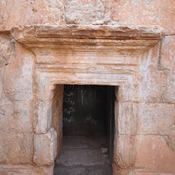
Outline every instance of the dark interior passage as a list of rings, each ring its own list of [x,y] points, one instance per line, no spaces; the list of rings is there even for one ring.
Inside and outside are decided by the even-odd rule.
[[[65,85],[64,88],[63,113],[63,144],[60,155],[56,161],[54,175],[64,174],[71,175],[85,175],[87,174],[112,175],[113,152],[114,130],[114,111],[115,91],[115,87],[111,86],[101,86],[79,85]]]

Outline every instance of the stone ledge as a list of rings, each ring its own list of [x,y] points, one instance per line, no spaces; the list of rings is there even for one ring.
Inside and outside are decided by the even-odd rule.
[[[69,45],[96,46],[105,46],[103,47],[112,46],[117,46],[118,49],[130,50],[136,50],[138,49],[143,50],[147,50],[152,47],[165,36],[164,29],[157,27],[148,28],[144,27],[128,27],[124,26],[106,25],[87,25],[83,26],[73,25],[53,26],[41,25],[35,25],[33,26],[17,26],[12,28],[10,32],[16,41],[30,48],[39,47],[53,47],[59,45],[65,46]]]

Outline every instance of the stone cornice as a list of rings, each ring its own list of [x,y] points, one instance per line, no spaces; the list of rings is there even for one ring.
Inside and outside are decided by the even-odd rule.
[[[35,48],[40,47],[40,48],[64,46],[96,46],[101,47],[112,46],[120,48],[118,49],[131,50],[137,50],[137,49],[145,51],[152,47],[160,41],[165,35],[164,30],[161,28],[155,27],[151,28],[141,27],[128,27],[124,26],[104,25],[87,25],[83,26],[71,25],[55,26],[37,25],[32,26],[21,26],[13,27],[10,32],[16,41],[29,48]]]

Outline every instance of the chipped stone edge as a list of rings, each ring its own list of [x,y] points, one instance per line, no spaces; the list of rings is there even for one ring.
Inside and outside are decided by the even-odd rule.
[[[98,39],[119,40],[154,40],[158,41],[164,38],[165,36],[165,32],[163,28],[159,27],[130,27],[126,26],[108,25],[71,25],[54,26],[44,25],[28,25],[24,26],[20,25],[18,26],[12,27],[10,31],[11,35],[15,38],[15,40],[21,43],[29,43],[32,41],[38,41],[38,40],[42,41],[43,38],[48,40],[52,38],[59,38],[78,39]]]

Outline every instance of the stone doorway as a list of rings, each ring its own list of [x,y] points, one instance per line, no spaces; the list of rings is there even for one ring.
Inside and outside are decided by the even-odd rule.
[[[160,28],[151,28],[137,27],[137,28],[122,26],[92,26],[94,25],[86,26],[67,25],[65,26],[47,26],[40,25],[36,26],[20,26],[12,28],[11,33],[16,42],[23,46],[33,53],[34,60],[33,73],[33,129],[34,141],[33,162],[36,167],[49,167],[47,175],[53,175],[54,161],[60,152],[62,144],[62,110],[57,109],[62,108],[63,100],[63,84],[105,85],[119,87],[117,101],[114,108],[115,112],[115,123],[114,154],[113,174],[126,174],[135,169],[137,146],[137,132],[138,114],[140,99],[141,66],[145,59],[151,57],[149,50],[159,43],[164,36],[164,31]],[[17,48],[19,44],[15,44]],[[57,105],[60,108],[56,109]]]
[[[114,128],[115,124],[114,117],[114,104],[116,99],[115,94],[115,87],[113,86],[77,85],[64,85],[63,112],[63,143],[60,155],[58,157],[55,164],[54,175],[65,174],[69,175],[76,174],[86,175],[87,174],[107,174],[112,175],[112,170],[114,147]]]

